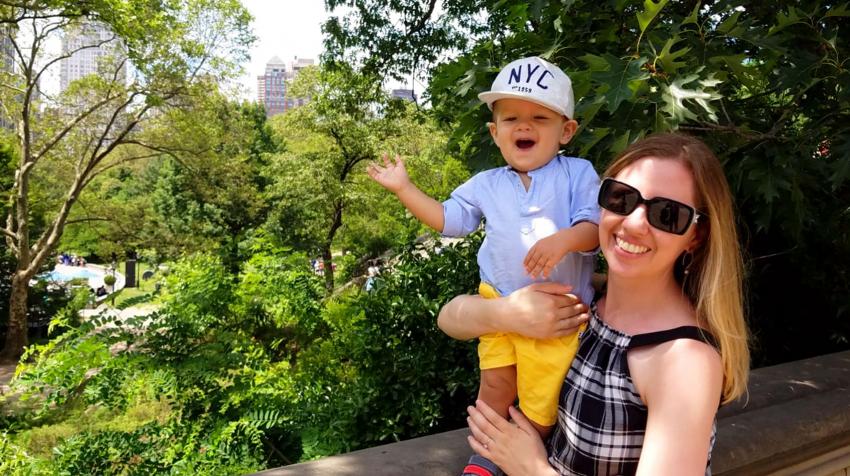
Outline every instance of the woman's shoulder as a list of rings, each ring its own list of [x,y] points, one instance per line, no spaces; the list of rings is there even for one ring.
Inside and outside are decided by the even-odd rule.
[[[716,407],[722,391],[723,370],[720,355],[711,343],[693,338],[677,338],[654,345],[641,347],[630,350],[629,357],[629,367],[635,384],[649,407],[652,400],[658,401],[685,397],[693,399],[694,404],[706,400]]]

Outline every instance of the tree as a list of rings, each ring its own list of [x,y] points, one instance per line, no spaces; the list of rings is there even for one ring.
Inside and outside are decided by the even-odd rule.
[[[489,114],[475,99],[503,65],[522,56],[539,55],[561,66],[572,77],[581,127],[568,151],[591,158],[600,170],[620,149],[650,132],[676,129],[700,136],[710,144],[722,160],[736,196],[751,278],[749,282],[752,323],[763,342],[753,355],[760,364],[805,357],[847,346],[850,336],[846,316],[850,309],[850,279],[844,265],[850,258],[846,205],[850,200],[850,71],[846,68],[850,30],[842,27],[850,13],[848,3],[831,1],[808,4],[789,0],[760,4],[735,0],[689,1],[532,2],[470,1],[452,2],[441,12],[413,0],[360,0],[344,18],[332,18],[326,25],[328,51],[336,61],[348,60],[395,75],[422,74],[429,80],[428,98],[438,119],[453,126],[455,147],[475,168],[492,162],[493,148],[481,129]],[[790,303],[775,296],[806,296]],[[802,337],[806,344],[786,339],[789,333]],[[818,315],[816,326],[799,315]],[[328,7],[344,4],[333,0]]]
[[[0,1],[0,25],[10,28],[16,69],[0,77],[3,115],[15,121],[18,160],[14,182],[8,193],[7,219],[2,232],[18,263],[12,279],[9,328],[2,357],[18,357],[26,344],[27,284],[58,243],[72,209],[84,188],[97,176],[121,164],[158,155],[165,150],[140,140],[144,122],[155,112],[182,107],[187,96],[232,73],[234,65],[245,58],[245,48],[252,38],[247,29],[250,16],[238,1],[184,0],[151,3],[143,0],[39,1]],[[100,47],[111,52],[98,64],[99,72],[75,82],[58,96],[51,97],[39,92],[39,83],[50,68],[75,53]],[[94,25],[104,25],[112,35],[52,56],[45,44],[58,34],[89,29]],[[32,209],[40,204],[32,195],[41,189],[47,197],[44,226],[34,227]],[[54,176],[40,172],[44,167],[64,172]],[[131,64],[137,73],[126,79],[127,64]]]
[[[405,215],[400,205],[367,178],[364,170],[365,162],[378,159],[382,153],[397,153],[414,157],[414,163],[432,160],[438,165],[450,160],[443,151],[442,133],[410,104],[387,96],[376,79],[343,66],[335,72],[313,68],[303,70],[290,89],[298,97],[310,97],[311,101],[306,105],[286,113],[274,122],[287,146],[288,152],[277,157],[269,172],[275,183],[270,189],[270,202],[277,205],[270,222],[273,232],[287,244],[311,252],[319,252],[323,260],[326,289],[330,294],[334,287],[332,250],[349,217],[368,217],[377,218],[382,209],[390,209],[396,217]],[[450,187],[455,186],[466,172],[448,167]],[[431,188],[441,188],[445,183],[437,173],[428,178],[433,182]]]
[[[155,251],[160,258],[177,258],[183,254],[206,251],[218,254],[229,268],[235,272],[242,258],[239,246],[254,229],[266,221],[268,206],[263,194],[268,184],[263,172],[269,157],[282,147],[273,136],[261,105],[229,101],[222,92],[211,90],[193,99],[181,109],[168,111],[149,121],[142,134],[146,143],[154,143],[170,152],[148,161],[123,164],[93,181],[81,197],[70,218],[79,222],[67,227],[61,243],[62,248],[108,256],[112,250],[145,249]]]

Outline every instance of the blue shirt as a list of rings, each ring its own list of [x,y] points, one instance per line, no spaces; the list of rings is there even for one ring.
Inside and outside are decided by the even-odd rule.
[[[486,236],[477,255],[481,279],[494,287],[503,296],[534,282],[526,272],[523,263],[529,249],[539,240],[583,221],[599,224],[599,211],[597,200],[599,178],[588,160],[558,155],[544,166],[528,172],[531,182],[527,192],[518,174],[508,166],[488,170],[477,174],[456,189],[444,203],[444,236],[463,236],[476,230],[484,217]],[[594,268],[594,252],[568,253],[553,269],[548,280],[574,286],[572,291],[586,303],[592,303],[593,293],[591,279]]]

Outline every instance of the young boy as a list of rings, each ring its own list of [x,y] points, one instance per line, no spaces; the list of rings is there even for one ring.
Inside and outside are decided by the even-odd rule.
[[[536,56],[513,61],[498,74],[490,90],[478,96],[493,112],[493,122],[488,123],[490,134],[508,165],[479,173],[457,188],[443,204],[429,197],[411,183],[402,160],[397,156],[394,162],[383,156],[384,166],[371,164],[367,171],[373,179],[395,194],[416,217],[445,236],[463,236],[476,230],[484,217],[486,237],[478,253],[481,280],[479,295],[489,298],[507,295],[539,278],[571,285],[574,293],[587,303],[592,301],[591,277],[594,267],[593,253],[598,246],[597,227],[599,212],[596,200],[600,180],[588,160],[558,155],[560,145],[568,143],[577,130],[571,81],[559,68]],[[577,335],[557,339],[537,340],[510,333],[499,333],[481,337],[479,345],[481,381],[478,397],[503,415],[518,396],[520,408],[545,439],[555,422],[559,390],[578,347]],[[464,473],[484,474],[492,463],[474,456]]]

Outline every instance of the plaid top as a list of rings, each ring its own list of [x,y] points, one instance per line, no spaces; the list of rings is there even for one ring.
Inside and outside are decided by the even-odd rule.
[[[636,473],[647,422],[647,410],[630,376],[627,360],[627,351],[632,348],[684,338],[694,339],[714,345],[712,336],[698,327],[688,326],[657,332],[629,336],[606,325],[598,316],[594,307],[587,329],[582,334],[578,352],[573,361],[560,394],[557,425],[548,443],[549,463],[562,475],[632,475]],[[710,458],[715,439],[716,423],[712,430],[705,475],[710,476]]]

